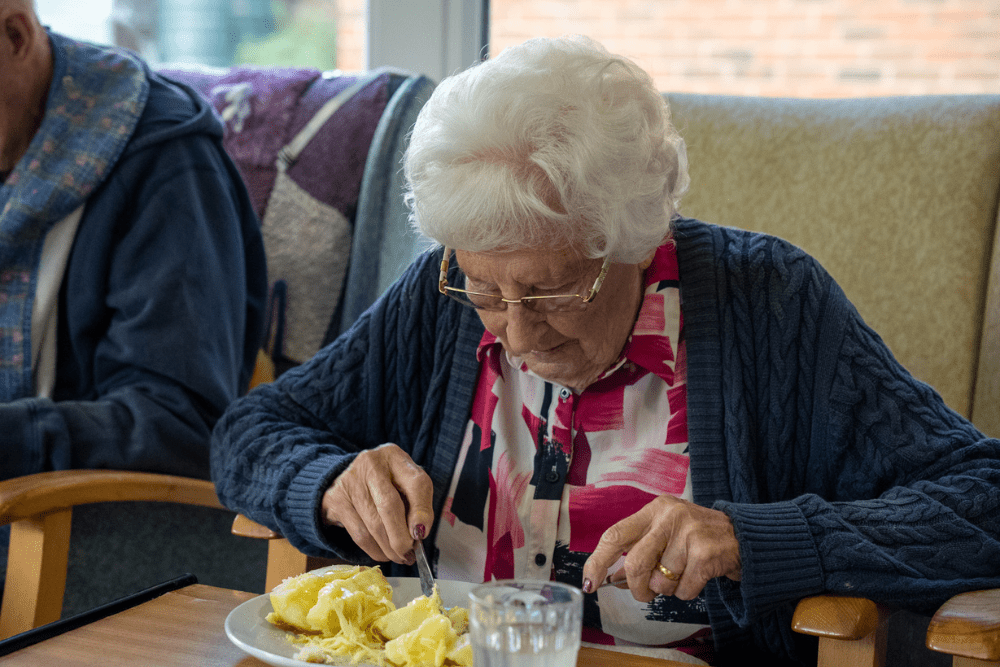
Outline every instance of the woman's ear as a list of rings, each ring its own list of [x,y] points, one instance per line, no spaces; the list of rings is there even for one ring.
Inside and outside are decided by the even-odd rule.
[[[638,264],[640,270],[644,271],[649,268],[656,254],[655,248],[647,257]]]

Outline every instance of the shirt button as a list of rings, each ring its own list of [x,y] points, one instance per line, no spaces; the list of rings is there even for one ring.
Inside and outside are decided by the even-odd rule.
[[[548,483],[553,484],[559,481],[560,475],[555,471],[548,471],[545,476],[545,481]]]
[[[545,554],[539,553],[535,557],[535,562],[536,566],[540,567],[544,566],[547,560]]]
[[[571,393],[569,389],[565,388],[564,388],[560,390],[560,394],[561,398],[565,400],[569,398]]]

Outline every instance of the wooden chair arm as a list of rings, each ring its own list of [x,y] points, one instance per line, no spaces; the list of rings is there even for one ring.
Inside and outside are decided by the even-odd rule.
[[[251,538],[272,540],[277,539],[283,539],[281,535],[275,531],[252,520],[241,514],[237,514],[234,520],[231,531],[233,535]]]
[[[802,599],[797,606],[793,618],[793,629],[798,632],[819,637],[827,637],[845,640],[855,640],[863,638],[875,630],[878,622],[878,606],[872,601],[862,598],[823,595]]]
[[[803,599],[798,604],[793,616],[792,627],[796,632],[820,637],[817,667],[830,667],[844,665],[854,665],[866,667],[881,667],[885,661],[886,636],[885,625],[888,614],[885,608],[867,599],[841,596],[823,595]]]
[[[0,524],[7,524],[57,511],[69,509],[76,505],[104,502],[136,501],[169,502],[224,509],[216,495],[214,487],[210,481],[162,474],[108,470],[66,470],[40,473],[0,481]]]
[[[104,502],[140,501],[176,503],[223,509],[211,481],[158,474],[108,470],[67,470],[41,473],[0,481],[0,524],[11,524],[10,548],[0,616],[0,638],[4,638],[59,619],[61,615],[67,570],[72,509],[76,505]]]
[[[267,566],[265,581],[265,590],[270,591],[288,577],[295,576],[314,569],[337,563],[345,563],[346,561],[308,556],[295,549],[289,541],[273,530],[255,522],[239,513],[234,520],[231,532],[238,536],[269,540]]]
[[[1000,589],[994,589],[964,593],[954,596],[935,613],[928,627],[926,645],[930,649],[956,656],[955,665],[971,665],[1000,664]],[[972,659],[967,661],[958,658]]]

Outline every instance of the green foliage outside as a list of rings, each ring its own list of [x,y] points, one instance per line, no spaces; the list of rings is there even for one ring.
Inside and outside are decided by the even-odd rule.
[[[336,68],[336,25],[335,12],[332,1],[320,4],[309,2],[288,3],[274,0],[271,4],[276,24],[275,32],[263,37],[243,39],[236,47],[234,62],[245,64],[278,66],[313,67],[323,70]]]

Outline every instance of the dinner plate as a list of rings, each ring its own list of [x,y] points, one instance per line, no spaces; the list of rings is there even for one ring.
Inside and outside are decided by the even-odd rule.
[[[287,633],[266,621],[266,616],[273,611],[268,593],[242,603],[230,612],[225,621],[225,630],[229,639],[243,651],[274,667],[301,667],[307,663],[293,658],[301,647],[288,641]],[[438,580],[438,592],[445,606],[468,606],[468,593],[476,584],[464,582]],[[393,589],[393,603],[400,608],[422,594],[418,578],[386,577]],[[373,667],[367,663],[360,663],[359,667]],[[322,568],[313,572],[319,574],[328,568]]]

